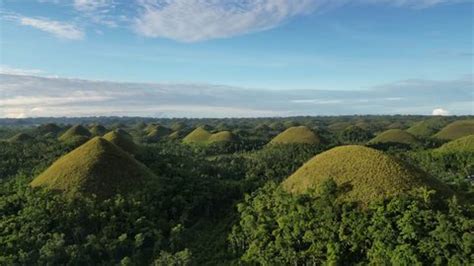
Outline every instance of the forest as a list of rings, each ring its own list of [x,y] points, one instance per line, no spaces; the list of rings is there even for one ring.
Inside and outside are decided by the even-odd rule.
[[[217,119],[180,119],[119,117],[0,119],[0,265],[347,265],[474,265],[474,116],[401,116],[359,116]]]

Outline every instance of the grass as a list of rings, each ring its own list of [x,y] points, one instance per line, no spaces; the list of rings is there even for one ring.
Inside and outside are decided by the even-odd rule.
[[[319,144],[321,141],[318,135],[306,126],[299,126],[295,127],[291,127],[287,129],[281,133],[271,140],[270,144]]]
[[[136,154],[138,150],[138,146],[134,143],[132,138],[128,133],[126,134],[118,130],[114,130],[104,135],[103,138],[108,141],[116,145],[125,151],[132,154]]]
[[[59,133],[62,129],[57,125],[53,123],[49,123],[41,125],[37,128],[37,130],[40,134],[45,135],[50,133],[55,135]]]
[[[211,135],[208,140],[209,143],[226,142],[231,142],[236,140],[236,137],[232,132],[228,131],[221,131]]]
[[[360,203],[366,205],[373,201],[377,201],[389,197],[423,186],[430,188],[434,188],[443,192],[450,191],[444,185],[435,179],[429,177],[422,171],[404,163],[403,162],[380,151],[367,147],[355,145],[348,145],[346,146],[340,146],[315,156],[282,183],[283,188],[288,191],[294,193],[303,193],[311,189],[316,189],[326,180],[331,178],[337,183],[340,188],[340,192],[339,199],[345,201],[355,201]]]
[[[153,124],[148,126],[147,127],[144,131],[149,133],[145,136],[148,140],[157,141],[167,136],[171,133],[172,133],[172,130],[166,127],[157,124]]]
[[[100,137],[96,137],[60,158],[29,184],[34,187],[44,187],[48,189],[60,191],[71,197],[76,196],[81,194],[88,195],[94,194],[101,198],[106,198],[118,193],[125,194],[138,188],[148,179],[154,177],[153,173],[141,163],[137,161],[130,155],[115,145]]]
[[[416,123],[406,130],[409,133],[415,136],[420,137],[429,137],[431,136],[441,129],[447,123],[445,119],[441,117],[435,117],[433,118],[421,121]]]
[[[439,131],[434,137],[439,139],[446,140],[452,140],[460,138],[465,136],[472,135],[474,134],[474,119],[470,119],[472,120],[459,120],[449,124]]]
[[[411,134],[407,132],[400,129],[389,129],[376,136],[376,137],[369,141],[369,144],[393,143],[412,145],[413,144],[417,144],[418,142],[417,138]]]
[[[92,135],[97,136],[103,136],[107,131],[107,130],[104,126],[100,125],[92,125],[94,126],[90,127],[90,131]]]
[[[470,135],[468,136],[462,137],[451,141],[443,145],[439,148],[435,150],[437,152],[444,153],[448,153],[469,152],[473,152],[474,154],[474,135]]]
[[[202,144],[204,145],[216,143],[231,142],[237,140],[237,138],[232,132],[228,131],[222,131],[212,134],[204,128],[202,127],[198,127],[193,131],[186,136],[183,140],[184,143],[193,144]]]
[[[60,141],[68,142],[75,141],[79,138],[87,138],[91,137],[91,134],[89,130],[81,125],[75,125],[67,130],[66,132],[62,134],[59,138]]]

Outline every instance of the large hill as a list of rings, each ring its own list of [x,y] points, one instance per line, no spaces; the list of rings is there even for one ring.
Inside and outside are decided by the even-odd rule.
[[[106,198],[117,193],[127,193],[139,187],[149,178],[154,177],[154,174],[142,164],[118,147],[103,138],[95,137],[59,159],[29,184],[34,187],[42,186],[52,190],[56,190],[64,192],[67,196],[74,196],[80,194],[94,194],[102,198]]]
[[[271,140],[270,144],[319,144],[321,141],[318,135],[312,130],[305,126],[297,126],[295,127],[291,127],[287,129],[281,133]]]
[[[285,190],[295,193],[303,193],[310,189],[315,189],[327,179],[331,178],[344,190],[339,197],[343,200],[360,202],[364,205],[368,204],[373,201],[379,200],[402,193],[406,192],[414,188],[425,186],[431,188],[435,188],[444,192],[449,190],[435,179],[429,177],[423,172],[392,157],[374,149],[362,146],[351,145],[334,148],[315,156],[284,181],[282,185]]]
[[[470,119],[472,120],[459,120],[449,124],[438,132],[434,137],[439,139],[448,140],[452,140],[466,136],[474,134],[474,119]]]

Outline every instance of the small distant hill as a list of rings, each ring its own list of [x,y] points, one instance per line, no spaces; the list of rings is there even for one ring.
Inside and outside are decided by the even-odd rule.
[[[183,140],[184,143],[200,143],[207,142],[207,141],[210,137],[212,134],[207,130],[202,127],[198,127],[186,136]]]
[[[67,196],[88,195],[94,194],[101,198],[107,198],[117,193],[126,194],[142,186],[146,180],[155,177],[151,171],[117,146],[104,139],[99,137],[95,137],[69,153],[60,158],[29,184],[34,187],[44,187],[49,189],[64,192]]]
[[[125,151],[130,153],[135,155],[138,151],[138,146],[134,143],[132,138],[128,133],[124,133],[124,131],[116,130],[112,131],[111,131],[103,136],[104,139],[116,145]]]
[[[97,136],[102,136],[107,132],[107,128],[106,128],[102,125],[94,125],[90,127],[90,131],[92,135]]]
[[[152,141],[158,141],[162,139],[167,136],[173,132],[172,130],[166,127],[159,125],[154,125],[146,128],[146,132],[148,132],[146,136],[147,140]]]
[[[39,134],[44,135],[48,134],[51,135],[56,135],[63,129],[57,125],[53,123],[49,123],[45,124],[38,126],[37,131]]]
[[[228,142],[232,142],[236,140],[237,140],[237,138],[232,132],[228,131],[222,131],[212,134],[208,131],[202,127],[198,127],[193,131],[186,136],[183,140],[184,143],[193,144],[208,144]]]
[[[188,126],[183,122],[177,122],[173,123],[170,127],[173,131],[180,131],[186,128]]]
[[[411,134],[405,131],[398,129],[390,129],[388,130],[383,132],[376,136],[376,137],[369,141],[369,144],[403,144],[410,145],[417,144],[418,142],[417,138]]]
[[[444,126],[447,124],[446,119],[445,119],[441,117],[436,117],[425,120],[416,123],[406,130],[409,133],[415,136],[420,137],[430,137],[437,132]]]
[[[333,132],[338,132],[343,130],[352,125],[351,124],[350,122],[336,122],[331,124],[326,128],[330,131]]]
[[[19,133],[8,139],[8,142],[17,143],[21,142],[25,142],[29,141],[33,139],[33,137],[28,134],[24,133]]]
[[[471,135],[463,137],[451,141],[447,143],[446,143],[437,149],[435,149],[436,152],[443,153],[451,153],[466,152],[470,152],[474,153],[474,135]]]
[[[59,140],[65,142],[73,142],[75,143],[84,142],[90,138],[91,134],[89,130],[81,125],[75,125],[70,128],[64,133],[59,137]]]
[[[434,137],[439,139],[446,140],[452,140],[466,136],[474,134],[474,119],[470,119],[472,120],[459,120],[451,123],[446,126],[439,131]]]
[[[427,176],[424,172],[382,152],[371,148],[355,145],[348,145],[334,148],[315,156],[282,183],[283,188],[288,191],[294,193],[303,193],[311,189],[316,189],[325,181],[331,177],[341,189],[339,196],[340,200],[360,202],[362,205],[366,205],[373,201],[381,200],[385,198],[409,191],[411,189],[424,186],[430,188],[434,188],[443,193],[449,193],[450,191],[447,187],[437,180]]]
[[[270,144],[319,144],[321,141],[318,135],[312,130],[305,126],[298,126],[296,127],[291,127],[287,129],[281,133],[271,140]]]

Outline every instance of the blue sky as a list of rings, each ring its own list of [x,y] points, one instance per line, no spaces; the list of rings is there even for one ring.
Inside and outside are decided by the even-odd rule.
[[[349,91],[370,90],[407,80],[447,82],[465,80],[472,86],[473,60],[473,2],[453,0],[261,0],[252,1],[182,0],[74,0],[0,0],[1,6],[0,62],[3,74],[27,74],[45,77],[74,78],[118,82],[184,84],[218,84],[241,88],[288,91],[310,90]],[[442,102],[422,110],[413,109],[413,113],[429,114],[432,107],[444,108]],[[468,105],[457,113],[472,113],[472,95]],[[12,113],[4,108],[4,117]],[[374,110],[385,114],[388,110]],[[16,98],[24,95],[12,94]]]

